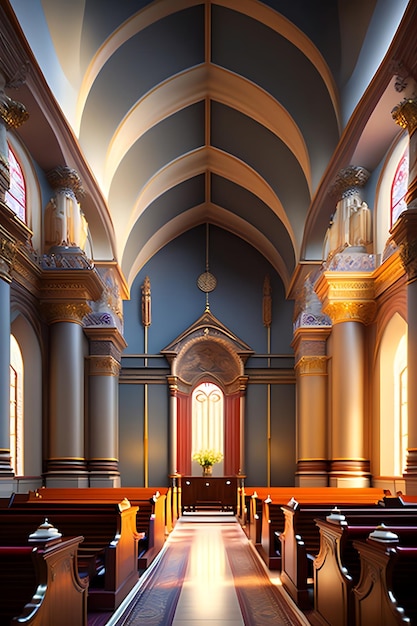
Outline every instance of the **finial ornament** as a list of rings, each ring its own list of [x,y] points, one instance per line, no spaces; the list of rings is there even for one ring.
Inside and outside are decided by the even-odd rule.
[[[142,285],[142,325],[145,327],[149,327],[151,324],[151,289],[150,280],[148,276],[146,276]]]
[[[272,318],[272,291],[271,287],[270,276],[266,275],[264,279],[263,288],[263,325],[268,328],[271,326]]]

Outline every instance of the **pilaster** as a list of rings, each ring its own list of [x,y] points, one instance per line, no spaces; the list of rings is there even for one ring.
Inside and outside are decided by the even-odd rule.
[[[88,486],[88,479],[85,440],[86,425],[85,420],[85,343],[83,331],[83,320],[91,311],[90,301],[99,299],[103,289],[103,284],[97,272],[84,255],[77,247],[68,247],[42,259],[43,272],[40,285],[41,310],[49,327],[49,369],[48,380],[49,396],[48,419],[49,445],[46,469],[46,482],[48,486]]]
[[[89,388],[89,394],[87,460],[90,486],[120,486],[118,438],[119,426],[118,400],[119,378],[121,363],[121,354],[126,346],[126,342],[115,326],[107,326],[93,325],[85,327],[84,331],[89,340],[88,374]]]
[[[315,286],[315,290],[323,304],[323,312],[330,316],[333,324],[331,360],[331,389],[330,482],[330,486],[369,486],[370,465],[365,453],[365,327],[374,321],[376,310],[374,279],[371,272],[325,271],[319,278]]]
[[[295,330],[293,344],[295,355],[297,428],[297,467],[296,478],[298,486],[327,486],[328,482],[327,417],[327,364],[328,360],[326,347],[327,339],[331,331],[331,327],[329,323],[325,326],[305,327],[300,326]]]

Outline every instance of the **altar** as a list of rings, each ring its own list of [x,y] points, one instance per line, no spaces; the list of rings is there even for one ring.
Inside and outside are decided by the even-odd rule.
[[[181,476],[179,479],[179,484],[181,496],[181,507],[182,511],[213,510],[226,511],[236,513],[238,509],[239,485],[239,476],[208,477],[202,476]]]

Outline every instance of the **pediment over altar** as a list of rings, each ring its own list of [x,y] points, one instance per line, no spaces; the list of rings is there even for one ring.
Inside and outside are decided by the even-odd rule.
[[[171,366],[171,375],[178,379],[179,386],[184,392],[188,392],[202,380],[210,379],[222,386],[226,393],[233,393],[240,388],[246,360],[253,353],[252,349],[214,316],[211,311],[206,309],[201,317],[197,320],[165,348],[160,352],[165,355]]]

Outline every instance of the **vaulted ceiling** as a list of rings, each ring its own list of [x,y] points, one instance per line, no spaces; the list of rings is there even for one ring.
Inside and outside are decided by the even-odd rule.
[[[280,275],[288,291],[299,264],[321,261],[323,237],[335,204],[326,191],[337,170],[352,163],[374,170],[398,130],[389,112],[402,99],[394,89],[392,63],[401,43],[390,43],[409,3],[405,0],[267,0],[71,0],[10,0],[8,10],[13,10],[27,40],[33,54],[46,82],[34,70],[28,80],[32,94],[15,94],[33,114],[50,120],[55,116],[35,96],[50,87],[84,156],[82,161],[52,138],[45,151],[48,132],[44,122],[24,125],[20,131],[42,168],[51,169],[63,161],[79,170],[87,193],[84,210],[89,221],[94,257],[98,260],[117,259],[129,284],[143,265],[162,247],[192,227],[206,222],[225,228],[260,250]]]

